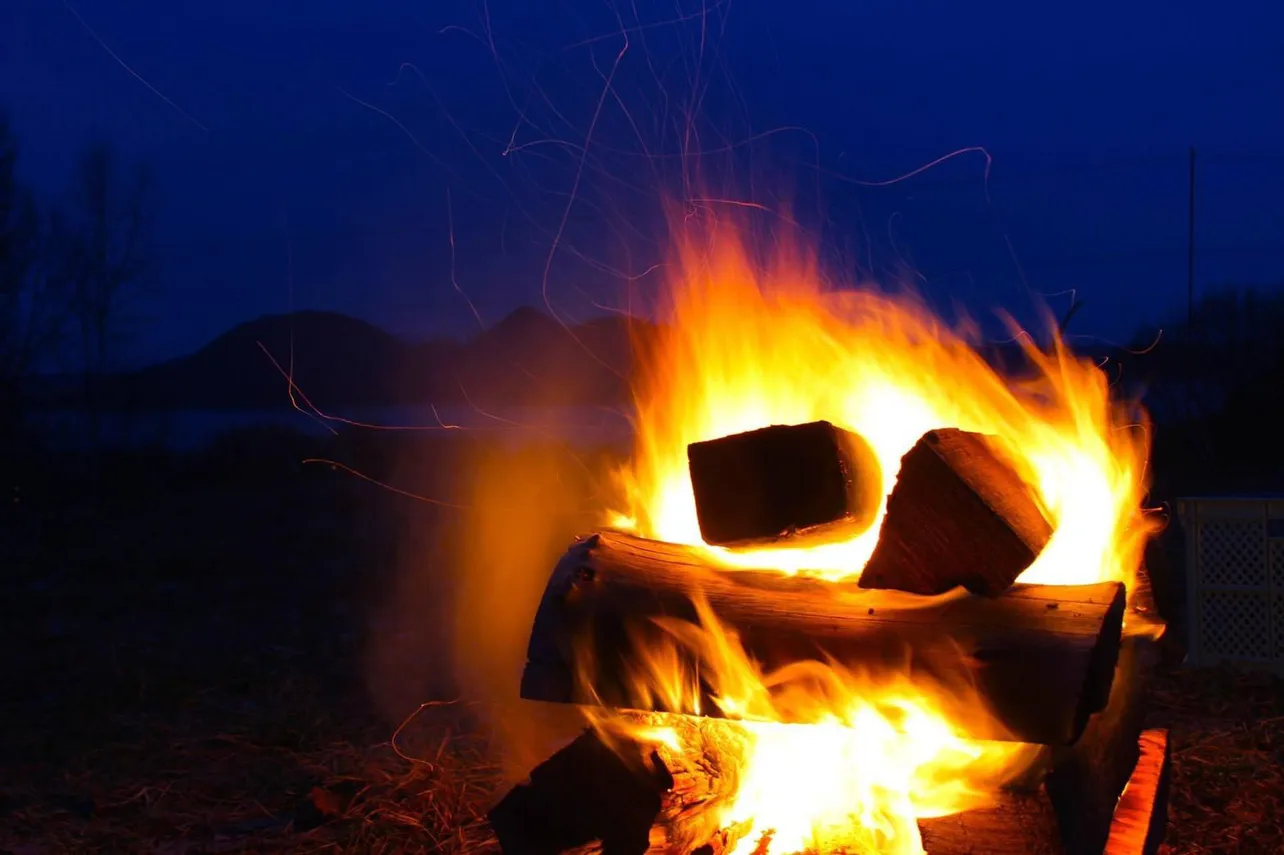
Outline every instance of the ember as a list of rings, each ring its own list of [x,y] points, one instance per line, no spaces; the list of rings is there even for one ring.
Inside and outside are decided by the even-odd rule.
[[[1036,376],[1015,380],[1000,376],[972,345],[909,298],[827,289],[814,263],[787,252],[760,266],[733,234],[692,231],[688,222],[678,241],[679,272],[670,279],[667,325],[641,358],[635,455],[620,477],[626,504],[609,517],[614,529],[576,545],[553,573],[532,634],[523,697],[583,704],[592,728],[557,766],[591,790],[599,810],[548,795],[549,771],[513,791],[490,816],[505,850],[555,852],[598,841],[605,851],[844,852],[895,855],[1001,852],[1116,853],[1154,851],[1153,821],[1121,820],[1114,808],[1127,784],[1138,817],[1161,816],[1164,738],[1141,735],[1140,700],[1157,632],[1136,607],[1138,568],[1151,526],[1141,511],[1149,437],[1137,408],[1112,400],[1104,373],[1057,343],[1048,352],[1026,349]],[[854,440],[809,446],[799,429],[721,444],[712,441],[765,428],[821,422]],[[655,788],[599,783],[611,763],[620,763]],[[739,497],[716,473],[728,460],[755,495]],[[635,834],[614,837],[625,814],[646,818]],[[808,467],[797,482],[781,475],[800,460]],[[874,489],[848,490],[861,476],[878,480]],[[868,449],[858,467],[842,448]],[[584,748],[596,740],[613,752]]]

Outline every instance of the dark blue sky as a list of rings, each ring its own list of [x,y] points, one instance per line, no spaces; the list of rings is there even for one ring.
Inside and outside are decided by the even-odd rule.
[[[957,300],[979,315],[1001,305],[1026,318],[1034,296],[1075,288],[1086,302],[1075,329],[1115,341],[1185,305],[1187,147],[1199,147],[1199,284],[1284,279],[1284,6],[1271,2],[962,3],[939,0],[746,0],[714,7],[682,2],[329,2],[10,0],[0,5],[0,92],[24,138],[26,174],[54,193],[79,148],[96,133],[154,165],[163,192],[156,241],[163,276],[132,322],[129,356],[144,360],[190,350],[237,321],[294,306],[338,309],[410,335],[465,333],[476,324],[461,289],[489,324],[520,303],[540,303],[545,260],[573,187],[578,191],[547,285],[558,311],[577,317],[622,302],[626,283],[658,258],[653,217],[656,191],[673,178],[681,150],[713,150],[711,164],[737,163],[740,197],[771,201],[767,191],[793,181],[805,210],[825,212],[823,237],[842,263],[885,280],[915,269],[920,288],[944,307]],[[970,153],[889,188],[861,185],[907,172],[950,150],[983,145],[994,158],[987,185],[984,156]],[[682,137],[680,115],[695,90],[703,92],[699,141]],[[583,152],[607,74],[613,84]]]

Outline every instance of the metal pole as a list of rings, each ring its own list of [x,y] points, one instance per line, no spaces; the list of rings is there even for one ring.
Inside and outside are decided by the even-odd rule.
[[[1188,204],[1188,233],[1187,276],[1188,322],[1188,332],[1193,332],[1195,277],[1195,218],[1196,186],[1196,150],[1192,145],[1189,149]]]

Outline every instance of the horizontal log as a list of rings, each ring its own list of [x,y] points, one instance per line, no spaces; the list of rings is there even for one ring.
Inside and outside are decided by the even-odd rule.
[[[699,707],[675,705],[672,699],[644,691],[631,676],[644,656],[672,643],[672,635],[656,623],[657,619],[697,621],[696,602],[702,599],[725,629],[734,632],[745,652],[768,672],[808,660],[831,660],[876,680],[908,676],[923,685],[932,680],[946,690],[939,699],[967,737],[1069,745],[1080,736],[1091,714],[1106,704],[1118,654],[1125,593],[1120,583],[1073,586],[1017,585],[998,597],[979,597],[960,591],[937,597],[924,597],[766,571],[732,570],[715,566],[703,550],[603,531],[574,545],[554,570],[535,618],[520,693],[526,699],[675,712],[721,713],[706,681]],[[691,649],[687,673],[709,675],[713,664]],[[976,695],[992,715],[976,716]]]
[[[683,729],[679,745],[699,728],[695,749],[686,754],[615,737],[609,747],[599,733],[590,729],[547,761],[501,800],[487,816],[505,855],[606,855],[686,855],[721,855],[743,840],[760,837],[765,829],[753,829],[751,819],[731,829],[717,828],[718,808],[734,795],[734,761],[722,752],[736,750],[733,738],[708,736],[723,729],[667,718]],[[924,848],[931,855],[1098,855],[1110,855],[1153,855],[1166,820],[1167,746],[1163,731],[1148,731],[1139,738],[1140,753],[1114,815],[1108,842],[1098,841],[1094,850],[1069,837],[1058,795],[1034,780],[1028,789],[999,791],[987,806],[944,817],[917,820]],[[649,765],[638,759],[651,752]]]
[[[987,436],[955,429],[944,429],[927,432],[901,460],[898,476],[889,498],[876,547],[860,577],[864,587],[893,589],[926,595],[942,593],[960,585],[977,594],[994,595],[1008,588],[1042,551],[1053,533],[1030,488]]]
[[[872,527],[884,494],[881,469],[874,451],[861,436],[824,421],[795,425],[777,425],[688,445],[688,462],[700,531],[705,543],[727,546],[743,546],[789,539],[793,544],[851,538]]]

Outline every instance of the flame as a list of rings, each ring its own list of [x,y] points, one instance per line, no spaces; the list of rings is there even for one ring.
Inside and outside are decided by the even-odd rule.
[[[757,265],[738,236],[714,224],[700,242],[689,227],[679,235],[677,268],[666,292],[668,320],[641,361],[636,401],[636,447],[632,463],[620,474],[628,506],[612,514],[611,522],[659,540],[702,546],[686,459],[687,444],[768,426],[825,419],[862,435],[874,449],[883,473],[885,496],[894,487],[901,457],[930,429],[954,427],[994,436],[1035,491],[1054,529],[1053,539],[1020,581],[1054,584],[1073,584],[1112,580],[1131,582],[1149,532],[1138,510],[1145,495],[1149,434],[1140,407],[1112,400],[1107,375],[1091,361],[1075,357],[1058,339],[1047,353],[1020,336],[1036,375],[1016,382],[999,376],[963,333],[950,329],[913,297],[828,287],[815,263],[796,251],[783,251]],[[878,523],[855,539],[813,547],[735,552],[709,547],[722,563],[812,573],[831,579],[858,576],[878,540]]]
[[[989,715],[968,686],[931,686],[900,676],[877,678],[830,663],[804,661],[768,674],[753,663],[733,633],[721,626],[704,601],[697,600],[698,623],[669,618],[658,621],[669,636],[628,667],[626,678],[637,688],[661,692],[669,709],[702,713],[702,681],[726,719],[702,719],[697,726],[683,716],[668,714],[623,714],[598,707],[585,708],[592,722],[604,732],[669,749],[670,756],[713,752],[733,792],[711,800],[707,807],[713,815],[691,814],[670,835],[698,847],[712,830],[738,827],[743,831],[731,855],[762,851],[782,853],[843,851],[855,855],[920,855],[923,851],[917,820],[949,815],[990,804],[1001,787],[1022,775],[1043,756],[1039,747],[1012,742],[969,741],[958,736],[954,724],[963,719],[983,720]],[[712,731],[714,736],[698,744],[691,734]]]
[[[732,552],[702,544],[685,454],[688,444],[771,425],[827,420],[864,436],[882,466],[884,497],[894,487],[901,457],[929,430],[951,426],[993,436],[1031,488],[1055,531],[1047,547],[1021,578],[1026,582],[1077,584],[1116,579],[1131,583],[1149,532],[1139,509],[1145,494],[1149,434],[1140,408],[1113,399],[1105,372],[1056,341],[1044,350],[1024,339],[1029,376],[1004,377],[983,358],[968,330],[951,330],[913,296],[832,287],[801,242],[774,237],[764,258],[749,250],[745,231],[720,220],[685,220],[676,232],[675,259],[662,300],[665,321],[640,357],[634,456],[619,474],[625,503],[610,514],[610,523],[651,538],[702,547],[728,567],[768,567],[835,580],[858,577],[878,538],[879,523],[854,539],[799,548],[765,548]],[[916,821],[982,806],[1032,762],[1032,747],[1008,743],[976,743],[956,736],[959,718],[988,714],[969,687],[930,685],[905,678],[881,682],[830,663],[811,662],[765,675],[705,608],[698,623],[666,622],[669,640],[632,665],[631,682],[640,690],[667,698],[668,708],[701,712],[697,685],[711,687],[718,706],[730,719],[709,724],[741,734],[736,792],[716,807],[717,826],[751,825],[735,852],[837,851],[909,855],[924,852]],[[597,724],[673,745],[674,730],[654,715],[644,727],[618,713],[596,712]],[[702,663],[698,676],[683,664],[694,650]]]

